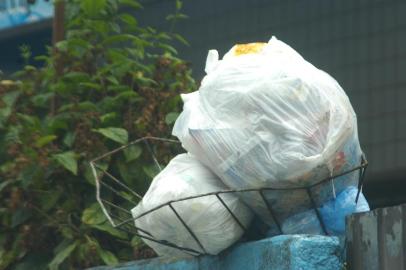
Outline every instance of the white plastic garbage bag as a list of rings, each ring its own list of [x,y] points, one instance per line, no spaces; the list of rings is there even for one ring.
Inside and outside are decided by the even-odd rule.
[[[206,75],[198,91],[182,96],[185,103],[183,111],[175,123],[173,133],[182,143],[183,147],[198,158],[219,176],[227,186],[234,189],[270,187],[275,188],[287,188],[302,187],[314,184],[331,175],[335,175],[359,165],[361,153],[357,132],[356,116],[346,94],[334,79],[305,60],[289,46],[273,37],[268,43],[255,43],[235,46],[219,61],[217,51],[210,51],[206,63]],[[307,190],[298,191],[266,191],[265,196],[281,222],[289,216],[312,207]],[[337,179],[334,185],[327,183],[312,189],[311,194],[318,206],[349,185],[357,185],[358,171]],[[245,201],[269,224],[274,223],[264,202],[259,194],[242,194]]]
[[[208,196],[171,203],[175,210],[195,235],[205,250],[201,248],[190,233],[184,226],[169,206],[164,206],[137,219],[139,215],[164,203],[188,197],[227,189],[218,177],[190,154],[181,154],[172,159],[165,169],[160,172],[154,179],[142,200],[131,212],[135,220],[135,226],[150,233],[156,240],[165,240],[178,246],[193,249],[201,253],[217,254],[238,240],[243,233],[242,229],[215,195]],[[248,227],[252,215],[250,210],[242,203],[238,197],[232,194],[220,194],[221,198],[244,226]],[[143,240],[159,254],[157,255],[175,258],[191,256],[184,252],[149,240]],[[144,231],[139,230],[140,234],[148,236]]]

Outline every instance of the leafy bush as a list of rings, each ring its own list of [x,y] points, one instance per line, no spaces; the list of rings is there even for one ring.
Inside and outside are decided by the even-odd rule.
[[[161,32],[149,27],[140,27],[132,11],[143,7],[135,0],[69,0],[66,4],[66,39],[49,48],[49,54],[36,58],[44,61],[44,67],[38,68],[28,65],[30,54],[26,46],[21,50],[28,64],[14,75],[13,81],[2,80],[0,87],[0,269],[79,269],[100,264],[114,264],[118,261],[134,259],[134,254],[142,254],[146,252],[137,239],[131,242],[126,234],[111,227],[95,202],[94,185],[88,162],[103,153],[142,136],[167,137],[180,108],[179,92],[188,92],[195,86],[188,65],[176,56],[176,51],[171,45],[175,40],[186,42],[178,34]],[[118,172],[123,178],[144,189],[148,186],[150,162],[140,148],[133,148],[125,154],[111,159],[104,165]],[[180,13],[181,3],[176,0],[176,12],[167,18],[173,21],[186,17]],[[133,177],[130,168],[143,172]]]

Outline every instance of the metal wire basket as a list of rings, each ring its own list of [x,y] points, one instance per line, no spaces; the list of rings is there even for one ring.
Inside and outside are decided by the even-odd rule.
[[[228,194],[233,194],[240,195],[246,193],[258,193],[268,211],[269,215],[276,225],[280,235],[284,233],[281,224],[280,219],[265,196],[265,192],[280,191],[290,191],[299,190],[304,191],[307,195],[312,209],[316,215],[324,234],[328,235],[325,225],[318,208],[313,191],[317,187],[330,181],[332,182],[339,177],[358,171],[358,192],[355,200],[357,203],[364,181],[364,177],[368,163],[363,153],[360,159],[360,164],[357,166],[339,174],[333,175],[311,185],[298,188],[274,188],[270,187],[243,189],[231,189],[185,197],[180,199],[168,201],[144,212],[136,217],[133,217],[130,210],[142,199],[142,195],[116,176],[108,172],[103,164],[103,160],[112,156],[134,145],[143,144],[145,149],[149,152],[152,161],[158,171],[162,171],[162,167],[158,160],[153,146],[156,144],[173,144],[181,152],[180,142],[176,140],[153,137],[143,137],[100,156],[91,161],[90,164],[96,184],[96,197],[105,215],[113,227],[147,240],[180,250],[191,255],[208,255],[208,253],[196,235],[176,209],[174,204],[178,202],[209,196],[215,197],[228,212],[241,229],[247,233],[247,229],[223,199],[221,195]],[[151,213],[165,207],[169,208],[177,218],[196,243],[200,250],[177,245],[164,239],[156,239],[151,232],[144,228],[137,228],[134,221]],[[103,198],[103,190],[107,190],[108,199]]]

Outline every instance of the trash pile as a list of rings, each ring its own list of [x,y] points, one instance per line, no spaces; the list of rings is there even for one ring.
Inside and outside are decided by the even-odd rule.
[[[273,37],[268,43],[254,43],[234,46],[220,61],[217,50],[209,51],[205,67],[206,74],[198,91],[181,96],[184,102],[184,108],[174,125],[173,133],[180,141],[189,154],[177,156],[169,164],[153,181],[150,188],[140,204],[132,212],[134,217],[166,201],[208,192],[231,189],[276,188],[264,192],[267,203],[272,206],[274,216],[270,215],[268,207],[258,192],[244,192],[227,195],[227,200],[246,226],[250,223],[253,212],[269,226],[269,235],[305,233],[343,235],[345,216],[354,212],[369,211],[368,204],[361,192],[357,205],[355,201],[359,172],[355,171],[336,178],[330,182],[307,188],[330,176],[338,175],[360,165],[362,153],[358,138],[356,116],[346,94],[334,79],[305,60],[288,45]],[[208,253],[215,254],[226,248],[241,237],[242,232],[221,204],[212,196],[179,203],[178,210],[188,219],[187,223],[204,242]],[[162,210],[136,220],[136,227],[148,227],[156,239],[164,239],[180,246],[195,245],[170,211]],[[148,245],[155,249],[159,255],[181,256],[170,247],[162,247],[147,241]],[[319,218],[314,210],[316,204],[326,228],[321,228]]]

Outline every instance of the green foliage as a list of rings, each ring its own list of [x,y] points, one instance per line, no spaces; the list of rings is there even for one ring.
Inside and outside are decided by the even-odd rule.
[[[57,43],[54,48],[49,48],[49,54],[35,58],[45,62],[41,69],[29,65],[31,54],[28,46],[21,46],[23,58],[27,65],[10,80],[0,81],[0,269],[81,269],[100,264],[114,265],[119,261],[132,260],[136,256],[150,255],[139,239],[111,227],[96,201],[93,179],[88,163],[93,158],[142,136],[167,137],[180,109],[179,93],[189,91],[195,87],[187,64],[176,56],[175,42],[187,43],[182,37],[172,32],[164,33],[149,27],[140,27],[132,11],[143,8],[137,0],[68,0],[66,4],[66,39]],[[150,177],[157,173],[143,146],[134,145],[98,165],[111,170],[128,184],[144,191],[148,186]],[[175,0],[176,13],[168,18],[172,23],[185,17],[180,11],[182,3]],[[170,157],[169,152],[163,148],[159,155]]]
[[[100,133],[107,138],[108,138],[121,144],[127,144],[128,142],[128,133],[125,129],[121,128],[110,127],[108,128],[100,128],[93,131]]]
[[[67,151],[69,152],[59,153],[61,154],[56,154],[53,156],[57,162],[58,162],[64,167],[75,175],[77,175],[77,169],[78,171],[77,165],[76,156],[74,152],[72,151]]]

